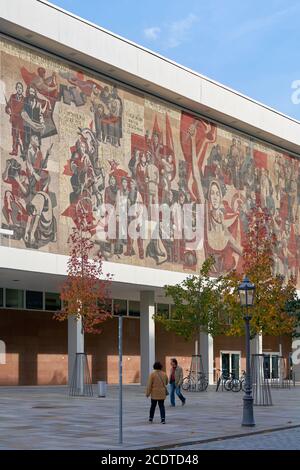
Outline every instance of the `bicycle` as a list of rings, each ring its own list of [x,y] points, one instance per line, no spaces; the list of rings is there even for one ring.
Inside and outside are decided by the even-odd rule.
[[[239,392],[241,390],[242,384],[240,380],[235,378],[233,373],[227,373],[218,369],[219,372],[221,372],[217,381],[216,388],[216,393],[219,389],[220,385],[222,385],[222,390],[224,389],[227,391]]]
[[[242,388],[242,383],[240,379],[236,378],[235,377],[233,373],[230,373],[230,378],[226,381],[225,386],[225,389],[229,391],[235,392],[239,392]],[[226,388],[227,385],[228,388]]]
[[[242,372],[242,375],[240,379],[241,384],[241,388],[243,392],[245,392],[246,378],[246,373],[244,369]]]
[[[199,371],[197,374],[197,381],[195,376],[195,372],[187,370],[189,372],[188,376],[184,377],[182,385],[182,389],[185,391],[206,391],[206,390],[208,386],[208,380],[205,374],[205,373]]]
[[[219,372],[219,376],[216,385],[216,393],[219,390],[220,386],[221,384],[222,386],[222,391],[225,387],[225,384],[229,377],[228,374],[225,373],[219,369],[216,370]]]

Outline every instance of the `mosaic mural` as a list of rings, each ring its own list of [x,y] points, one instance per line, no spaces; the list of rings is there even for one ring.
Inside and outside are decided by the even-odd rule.
[[[79,209],[85,210],[93,230],[100,221],[99,208],[105,203],[115,207],[121,195],[128,206],[163,204],[167,206],[201,203],[204,207],[203,231],[204,239],[202,250],[189,249],[186,239],[165,238],[160,234],[155,240],[109,237],[95,243],[105,258],[111,261],[181,271],[196,271],[208,254],[215,254],[217,272],[223,272],[240,265],[241,243],[247,228],[247,212],[257,204],[270,211],[278,241],[275,257],[277,272],[298,275],[300,262],[299,257],[300,236],[299,213],[300,187],[300,166],[298,160],[244,136],[186,113],[161,101],[80,71],[59,60],[39,53],[9,41],[0,40],[1,63],[0,99],[1,113],[1,227],[14,230],[10,246],[68,254],[67,239]],[[128,222],[136,217],[132,212]]]

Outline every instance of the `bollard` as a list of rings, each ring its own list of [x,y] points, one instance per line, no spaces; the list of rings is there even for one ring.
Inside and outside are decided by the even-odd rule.
[[[104,381],[98,381],[97,386],[98,384],[98,397],[106,397],[106,382]]]

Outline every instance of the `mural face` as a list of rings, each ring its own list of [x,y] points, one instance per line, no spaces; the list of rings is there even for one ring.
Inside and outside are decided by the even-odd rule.
[[[183,112],[160,101],[101,80],[71,67],[65,63],[22,47],[6,40],[0,40],[1,62],[0,101],[1,110],[1,225],[14,231],[10,246],[68,254],[67,240],[79,210],[86,212],[88,228],[95,234],[96,247],[106,260],[179,271],[196,271],[209,254],[215,255],[217,273],[240,267],[243,237],[247,230],[247,212],[257,205],[270,211],[278,241],[275,257],[277,273],[298,275],[300,239],[299,211],[300,191],[300,166],[297,160],[250,139]],[[183,212],[185,206],[190,212],[193,235],[176,237],[174,214]],[[203,239],[201,249],[191,249],[189,242],[200,228],[194,223],[196,204],[201,204],[203,211],[202,227]],[[172,209],[168,224],[169,236],[165,238],[160,213],[153,214],[149,209],[156,205]],[[139,221],[141,213],[146,210],[149,225],[155,228],[157,237],[147,238]],[[107,229],[109,215],[104,203],[116,211],[116,232],[113,236]],[[124,207],[128,213],[125,226],[119,218]],[[127,228],[135,221],[135,237]],[[99,225],[105,237],[97,237]]]

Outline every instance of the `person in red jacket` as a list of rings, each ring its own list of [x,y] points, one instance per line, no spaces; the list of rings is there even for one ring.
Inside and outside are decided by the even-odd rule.
[[[10,153],[10,155],[18,156],[18,147],[20,146],[22,151],[24,144],[24,128],[23,119],[21,115],[23,108],[24,104],[23,85],[21,82],[17,82],[15,87],[16,93],[12,94],[6,104],[5,111],[10,117],[10,121],[12,128],[12,139],[13,141],[12,146],[12,150]]]

